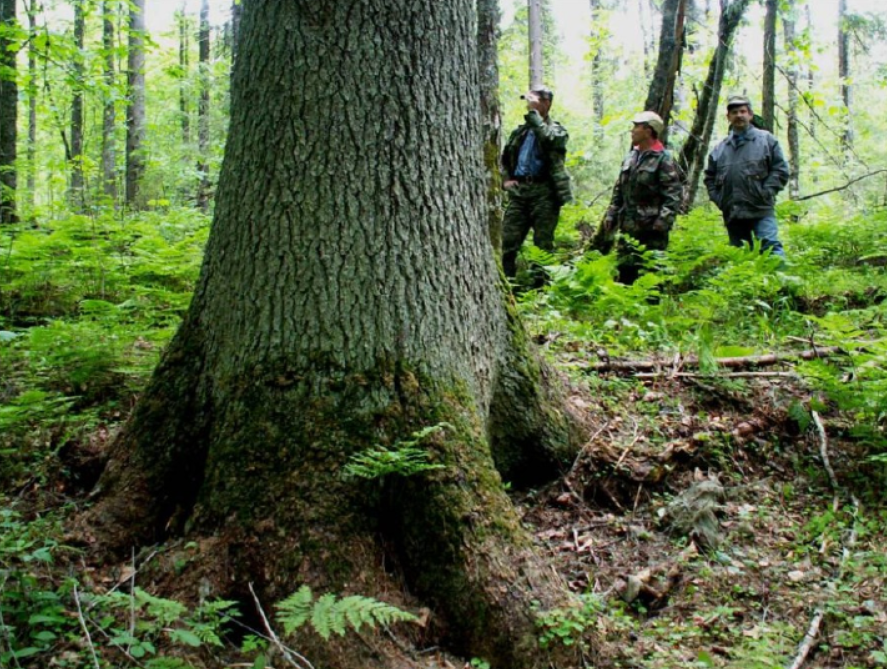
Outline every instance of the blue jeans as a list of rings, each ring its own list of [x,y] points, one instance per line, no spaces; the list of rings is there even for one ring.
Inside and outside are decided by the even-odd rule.
[[[751,246],[755,238],[760,240],[762,251],[770,250],[773,255],[785,258],[785,254],[782,244],[779,240],[777,221],[775,215],[771,214],[758,219],[738,219],[731,221],[726,224],[730,245],[740,248],[744,244]]]

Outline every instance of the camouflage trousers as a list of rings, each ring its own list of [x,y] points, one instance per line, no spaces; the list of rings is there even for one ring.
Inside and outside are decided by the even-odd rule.
[[[627,285],[633,284],[645,268],[645,264],[642,254],[621,236],[616,247],[617,252],[618,282]],[[649,230],[636,231],[633,238],[648,250],[665,251],[668,245],[669,233]]]
[[[516,261],[518,253],[530,230],[533,229],[533,243],[540,249],[551,252],[554,250],[554,233],[558,222],[560,207],[553,187],[548,183],[536,183],[532,184],[519,184],[508,190],[508,200],[503,221],[502,262],[506,276],[514,277],[516,273]]]

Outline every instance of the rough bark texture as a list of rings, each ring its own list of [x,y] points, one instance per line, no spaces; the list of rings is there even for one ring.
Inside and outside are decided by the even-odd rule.
[[[839,0],[838,11],[838,72],[841,82],[841,91],[846,113],[845,128],[842,140],[844,150],[849,153],[852,149],[854,139],[852,125],[852,87],[850,81],[850,36],[847,30],[847,0]]]
[[[200,25],[198,34],[199,50],[199,83],[200,89],[198,103],[198,155],[197,170],[199,177],[196,202],[198,207],[205,212],[208,208],[210,184],[208,175],[209,167],[209,122],[210,82],[210,39],[209,6],[208,0],[202,0],[200,12]]]
[[[773,132],[775,127],[775,82],[776,60],[776,31],[778,8],[778,0],[766,0],[765,5],[764,38],[762,93],[762,102],[761,113],[768,131]]]
[[[799,182],[800,168],[800,150],[798,114],[799,93],[798,89],[799,79],[797,45],[795,41],[796,27],[794,0],[787,0],[783,21],[783,26],[785,50],[788,55],[788,64],[786,70],[786,75],[788,86],[788,99],[786,115],[787,150],[790,169],[788,188],[789,199],[795,200],[800,196],[800,186]]]
[[[83,143],[84,130],[83,123],[83,80],[84,72],[83,55],[85,31],[85,22],[84,9],[82,0],[76,0],[74,4],[74,40],[77,50],[72,59],[72,98],[70,128],[71,138],[71,153],[69,157],[70,173],[70,182],[69,201],[75,210],[81,210],[84,204]]]
[[[145,167],[144,144],[146,119],[145,65],[144,39],[145,33],[145,0],[130,0],[128,47],[128,93],[129,97],[127,111],[125,197],[127,206],[137,208],[140,204],[140,189]]]
[[[499,166],[499,157],[501,150],[501,112],[499,99],[498,38],[500,15],[498,0],[477,0],[477,13],[478,21],[477,34],[480,95],[484,148],[484,162],[487,179],[487,205],[490,240],[497,258],[501,249],[502,231],[502,178]]]
[[[102,4],[102,40],[104,52],[104,83],[105,87],[103,105],[102,146],[102,167],[103,193],[112,202],[117,202],[116,145],[116,116],[114,91],[116,86],[116,80],[114,56],[115,37],[114,16],[114,4],[108,0],[104,0]]]
[[[732,42],[743,15],[752,0],[734,0],[728,4],[726,0],[722,0],[722,9],[719,22],[717,47],[710,63],[706,79],[689,135],[681,149],[678,159],[678,163],[686,179],[685,198],[685,209],[691,208],[695,199],[701,174],[705,166],[708,149],[719,110],[718,103],[728,57]]]
[[[16,51],[12,49],[11,38],[4,36],[12,34],[11,30],[6,33],[0,33],[0,224],[13,222],[17,220],[15,199],[16,195],[17,179],[15,164],[17,153],[17,114],[18,90],[16,80]],[[16,0],[0,0],[0,25],[12,29],[16,24]]]
[[[476,51],[475,0],[293,1],[245,0],[232,88],[231,122],[212,229],[200,280],[189,312],[114,448],[92,514],[93,529],[111,549],[181,535],[212,537],[217,549],[207,559],[225,577],[218,579],[234,595],[252,581],[272,601],[308,582],[317,592],[358,593],[390,600],[392,592],[408,592],[434,611],[428,640],[507,668],[543,667],[549,660],[537,646],[531,600],[546,608],[566,601],[563,586],[539,561],[502,486],[502,479],[535,479],[565,463],[576,445],[569,418],[558,403],[555,380],[535,358],[502,282],[487,238]],[[342,477],[343,467],[354,453],[406,439],[419,428],[442,423],[450,425],[426,444],[429,459],[446,467],[412,477],[356,482]],[[368,654],[367,644],[347,640],[333,667],[410,666]],[[331,648],[302,641],[322,658]]]
[[[662,9],[662,28],[660,34],[658,58],[655,70],[649,87],[644,109],[657,112],[665,123],[666,129],[660,138],[665,144],[667,140],[667,133],[673,102],[675,83],[680,68],[684,46],[684,28],[687,4],[687,0],[665,0]]]

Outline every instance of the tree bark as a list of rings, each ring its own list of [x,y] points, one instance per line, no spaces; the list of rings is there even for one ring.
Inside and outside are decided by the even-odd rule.
[[[528,6],[529,62],[529,88],[534,89],[544,84],[543,37],[542,0],[527,0]]]
[[[678,163],[687,180],[685,191],[685,209],[689,210],[693,206],[701,174],[704,168],[708,150],[718,112],[718,103],[731,44],[742,17],[751,0],[721,0],[721,12],[718,31],[718,43],[710,63],[706,79],[689,135],[682,147],[678,159]]]
[[[809,61],[807,69],[807,82],[809,95],[813,95],[816,88],[815,68],[813,63]],[[808,0],[805,7],[806,23],[806,29],[808,36],[813,36],[813,21],[811,4],[812,0]],[[808,120],[808,131],[811,137],[815,139],[817,127],[816,124],[818,119],[811,106],[810,111],[810,116]],[[814,180],[817,179],[814,172]]]
[[[841,89],[842,99],[846,110],[845,127],[842,139],[842,143],[845,154],[849,154],[852,150],[854,139],[852,124],[852,87],[850,81],[850,36],[847,29],[847,0],[839,0],[838,17],[838,74],[841,81]]]
[[[18,100],[16,50],[13,37],[17,28],[16,9],[16,0],[0,0],[0,24],[5,30],[0,33],[0,224],[11,223],[17,221],[16,199],[17,177],[16,173]]]
[[[482,124],[484,162],[487,182],[487,205],[489,236],[496,256],[500,255],[502,235],[502,178],[499,166],[499,156],[501,152],[501,111],[499,97],[498,38],[500,15],[498,0],[477,0],[478,31],[477,36],[481,112]]]
[[[130,0],[128,36],[128,98],[126,133],[126,160],[125,199],[128,207],[137,208],[141,206],[140,190],[145,168],[144,146],[146,117],[145,64],[145,0]]]
[[[189,29],[186,11],[186,4],[184,0],[182,6],[178,13],[179,35],[179,62],[180,78],[179,101],[183,144],[187,149],[191,141],[190,130],[189,97],[188,93],[190,60],[189,55],[190,46],[189,41]]]
[[[198,34],[199,50],[199,82],[198,117],[198,155],[197,170],[199,177],[196,200],[198,208],[204,212],[208,210],[210,190],[209,172],[209,124],[210,80],[210,39],[209,6],[208,0],[202,0],[200,12],[200,25]]]
[[[537,643],[532,600],[544,609],[565,602],[565,588],[539,560],[501,481],[538,482],[569,462],[579,443],[554,378],[533,353],[487,241],[474,0],[331,0],[327,2],[245,0],[232,86],[231,121],[212,226],[198,287],[186,317],[111,453],[91,517],[95,533],[110,549],[182,535],[205,537],[214,547],[204,565],[234,597],[253,582],[266,597],[280,599],[305,582],[318,592],[353,592],[390,599],[385,593],[408,592],[434,611],[426,641],[515,669],[549,666]],[[396,444],[424,426],[450,425],[424,445],[430,460],[445,467],[413,476],[360,483],[342,477],[343,466],[358,452]],[[368,652],[368,645],[347,637],[339,645],[315,643],[307,636],[298,640],[323,667],[389,667],[410,665]]]
[[[36,201],[37,115],[38,88],[37,83],[37,54],[34,42],[37,33],[36,14],[36,8],[33,2],[28,4],[27,11],[29,32],[28,61],[28,140],[26,152],[27,162],[26,188],[28,201],[33,210]]]
[[[657,64],[649,87],[644,109],[657,112],[664,121],[666,129],[660,138],[663,142],[667,143],[667,129],[669,125],[677,75],[680,70],[684,44],[684,28],[687,4],[687,0],[665,0],[662,9],[663,18],[660,36]]]
[[[242,10],[242,3],[236,0],[232,2],[231,11],[231,17],[230,21],[231,25],[231,54],[232,66],[237,57],[238,51],[238,42],[240,31],[240,26]]]
[[[767,131],[774,132],[775,126],[775,82],[776,60],[776,32],[778,8],[778,0],[766,0],[765,5],[764,38],[762,93],[762,103],[761,112]]]
[[[601,15],[602,9],[601,0],[590,0],[591,22],[593,32],[591,37],[593,53],[591,61],[592,108],[594,123],[594,134],[597,142],[603,142],[604,138],[603,129],[604,107],[605,99],[604,91],[603,50],[606,32],[602,27]]]
[[[786,72],[788,87],[788,103],[786,115],[787,149],[790,172],[788,187],[789,199],[794,200],[800,196],[800,186],[799,182],[800,168],[800,150],[798,112],[799,94],[798,90],[799,80],[798,64],[799,60],[796,41],[796,11],[795,0],[787,0],[783,17],[783,26],[785,50],[788,57]]]
[[[115,89],[117,85],[116,80],[114,52],[115,44],[115,29],[114,22],[116,5],[110,0],[103,0],[102,7],[102,39],[104,54],[104,87],[102,137],[102,168],[103,194],[112,203],[117,203],[117,170]]]
[[[74,211],[81,211],[84,205],[83,144],[83,98],[85,17],[83,0],[74,0],[74,16],[73,33],[76,52],[73,56],[71,65],[73,77],[70,127],[71,143],[70,141],[71,154],[68,158],[68,163],[70,167],[70,187],[68,199]]]
[[[644,0],[637,0],[637,6],[639,26],[641,35],[643,50],[643,70],[645,78],[650,77],[650,63],[651,57],[654,47],[651,37],[651,30],[646,19],[646,14]]]

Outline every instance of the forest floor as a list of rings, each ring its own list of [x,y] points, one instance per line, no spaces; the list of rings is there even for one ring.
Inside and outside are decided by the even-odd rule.
[[[654,669],[680,667],[728,667],[734,669],[887,667],[887,544],[882,466],[865,465],[865,453],[849,435],[849,418],[826,405],[817,414],[805,409],[813,393],[791,372],[741,379],[677,375],[668,363],[659,378],[642,379],[586,374],[571,402],[590,419],[592,436],[566,477],[520,498],[525,520],[567,584],[588,603],[584,613],[549,620],[550,636],[582,645],[577,630],[593,621],[597,641],[584,647],[591,666]],[[566,356],[564,367],[576,366],[575,356]]]

